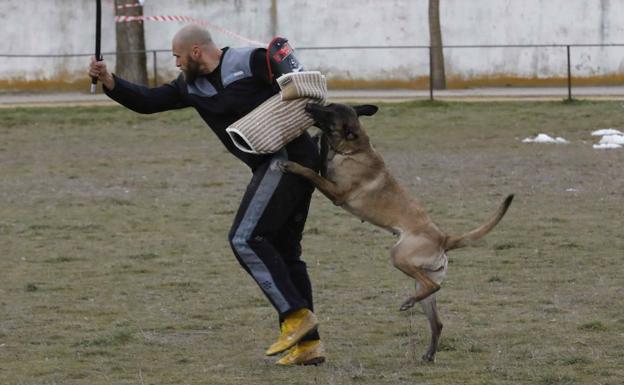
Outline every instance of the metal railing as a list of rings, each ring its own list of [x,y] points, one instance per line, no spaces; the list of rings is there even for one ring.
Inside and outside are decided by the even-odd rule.
[[[587,48],[624,47],[624,44],[612,43],[610,44],[521,44],[501,45],[497,44],[489,45],[444,45],[442,49],[484,49],[507,48],[565,48],[566,56],[567,99],[571,101],[573,98],[572,88],[573,80],[571,53],[572,49]],[[432,54],[435,47],[427,45],[397,45],[391,46],[383,45],[370,45],[366,46],[308,46],[296,47],[297,51],[334,50],[391,50],[395,49],[404,50],[428,50],[429,56],[429,71],[428,75],[429,93],[429,98],[434,101],[434,88],[432,80],[433,66]],[[157,55],[160,53],[170,53],[170,49],[157,49],[155,50],[144,50],[117,52],[107,52],[101,53],[105,56],[124,54],[145,54],[151,56],[152,62],[152,73],[154,81],[157,82],[158,78],[158,64]],[[77,54],[0,54],[0,58],[57,58],[80,57],[89,57],[94,55],[91,53],[81,53]]]
[[[624,44],[613,43],[609,44],[537,44],[493,45],[443,45],[441,49],[482,49],[505,48],[566,48],[567,100],[573,101],[572,88],[572,81],[573,77],[572,73],[571,48],[593,48],[616,47],[624,47]],[[434,100],[434,87],[432,79],[433,67],[433,49],[438,47],[423,45],[398,45],[396,46],[337,46],[315,47],[297,47],[296,50],[343,50],[366,49],[376,50],[383,49],[420,49],[429,51],[429,70],[428,79],[430,100]]]

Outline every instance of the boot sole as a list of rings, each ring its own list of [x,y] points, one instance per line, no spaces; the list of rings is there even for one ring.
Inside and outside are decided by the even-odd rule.
[[[325,362],[325,357],[317,357],[303,362],[298,365],[309,366],[313,366],[311,365],[317,366]]]
[[[325,362],[326,358],[324,356],[320,356],[318,357],[312,358],[308,360],[300,361],[302,362],[290,363],[286,364],[276,363],[280,366],[317,366]]]

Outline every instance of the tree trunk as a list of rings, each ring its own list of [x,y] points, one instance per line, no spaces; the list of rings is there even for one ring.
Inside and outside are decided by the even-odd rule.
[[[431,67],[432,71],[431,76],[434,89],[446,89],[446,80],[445,75],[443,47],[440,20],[440,15],[439,8],[440,0],[429,0],[429,25],[431,54]]]
[[[145,52],[124,54],[120,52],[135,51],[145,51],[145,46],[144,27],[142,21],[133,21],[131,22],[122,22],[116,24],[116,68],[115,73],[122,78],[134,83],[147,86],[148,81]],[[116,15],[121,16],[143,16],[143,7],[118,7],[127,4],[133,4],[137,1],[115,0]]]
[[[271,2],[270,17],[270,29],[271,27],[270,33],[270,37],[271,39],[276,36],[277,36],[278,26],[278,19],[277,0],[272,0]]]

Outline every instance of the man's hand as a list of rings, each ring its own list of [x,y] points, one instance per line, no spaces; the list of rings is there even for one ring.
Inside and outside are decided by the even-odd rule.
[[[96,61],[94,56],[93,58],[92,56],[91,61],[89,68],[89,76],[97,78],[107,89],[112,90],[115,86],[115,82],[113,76],[108,72],[106,64],[104,61]]]

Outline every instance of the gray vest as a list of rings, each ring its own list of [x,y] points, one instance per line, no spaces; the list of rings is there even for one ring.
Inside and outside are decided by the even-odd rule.
[[[253,76],[250,65],[251,54],[257,48],[231,48],[227,49],[221,62],[221,80],[224,88],[236,81]],[[216,95],[218,92],[212,84],[204,77],[198,77],[194,84],[187,84],[187,89],[188,93],[204,97],[210,97]]]

